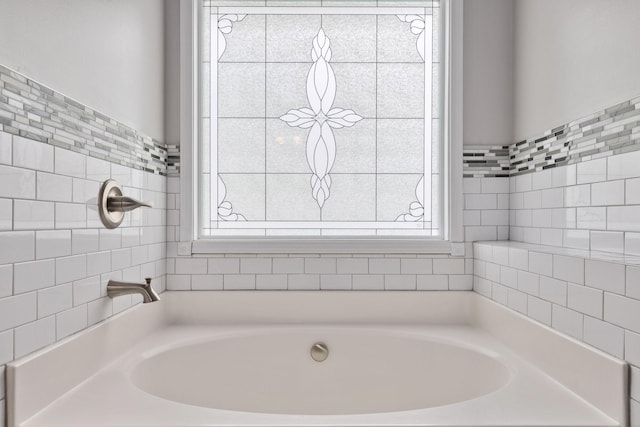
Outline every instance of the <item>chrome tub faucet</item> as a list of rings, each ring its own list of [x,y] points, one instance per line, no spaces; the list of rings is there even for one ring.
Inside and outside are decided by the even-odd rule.
[[[124,295],[131,294],[139,294],[143,296],[143,303],[148,303],[161,300],[151,285],[151,278],[145,278],[145,283],[134,283],[109,280],[107,287],[107,293],[108,297],[113,298]]]

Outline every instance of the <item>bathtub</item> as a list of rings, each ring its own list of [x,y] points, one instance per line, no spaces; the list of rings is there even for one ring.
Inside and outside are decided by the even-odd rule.
[[[164,294],[161,303],[142,305],[43,351],[8,365],[10,426],[322,426],[472,426],[626,426],[626,364],[542,326],[471,292],[413,293],[267,293],[177,292]],[[319,342],[329,350],[324,361],[313,360],[310,349]],[[45,373],[56,380],[42,384]]]

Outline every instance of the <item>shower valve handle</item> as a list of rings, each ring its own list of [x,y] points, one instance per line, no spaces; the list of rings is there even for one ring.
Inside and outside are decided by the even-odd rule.
[[[128,212],[140,207],[152,207],[152,204],[149,202],[142,202],[127,196],[109,196],[107,200],[107,209],[111,212]]]

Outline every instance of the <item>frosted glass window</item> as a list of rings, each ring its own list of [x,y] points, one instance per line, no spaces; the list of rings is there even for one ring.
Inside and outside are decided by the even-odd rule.
[[[381,2],[371,1],[230,1],[203,1],[201,17],[200,70],[200,236],[441,236],[441,164],[440,11],[438,1]]]

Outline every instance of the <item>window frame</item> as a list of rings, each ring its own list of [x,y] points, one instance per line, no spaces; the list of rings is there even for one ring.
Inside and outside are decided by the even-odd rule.
[[[256,237],[232,237],[198,238],[199,191],[198,140],[198,44],[199,0],[180,0],[180,138],[181,142],[180,203],[180,215],[178,255],[187,256],[195,254],[246,253],[403,253],[464,255],[462,179],[463,109],[462,98],[463,70],[462,66],[463,20],[463,0],[442,0],[441,6],[444,17],[444,56],[443,79],[444,83],[443,152],[443,235],[437,238],[406,236],[331,237],[327,236],[281,237],[276,236]]]

